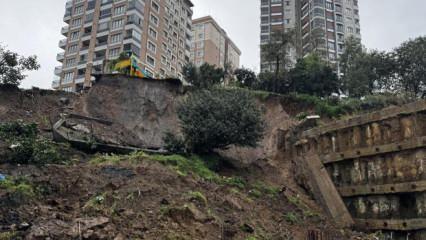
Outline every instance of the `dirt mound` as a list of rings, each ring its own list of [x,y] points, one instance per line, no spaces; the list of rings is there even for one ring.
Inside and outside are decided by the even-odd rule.
[[[78,95],[74,94],[57,91],[35,89],[29,90],[5,89],[0,87],[0,122],[15,121],[18,119],[29,122],[37,122],[42,128],[51,126],[51,121],[54,123],[60,112],[69,107],[68,104],[78,98]]]
[[[0,232],[14,233],[16,238],[23,237],[27,239],[193,239],[246,239],[251,236],[260,239],[305,239],[308,230],[320,231],[335,236],[340,235],[326,219],[312,201],[306,200],[302,193],[286,188],[280,192],[276,192],[265,182],[263,187],[257,186],[261,181],[255,173],[256,178],[249,178],[251,170],[246,168],[246,174],[236,179],[235,172],[228,169],[226,175],[232,175],[234,180],[241,178],[240,182],[224,184],[207,180],[193,174],[185,175],[146,157],[129,157],[130,161],[110,162],[98,164],[86,163],[74,166],[49,166],[42,168],[27,166],[18,167],[7,165],[0,166],[0,171],[11,178],[25,178],[36,194],[31,197],[18,197],[4,189],[0,191]]]

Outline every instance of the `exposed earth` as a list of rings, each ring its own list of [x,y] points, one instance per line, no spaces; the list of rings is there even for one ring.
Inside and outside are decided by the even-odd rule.
[[[197,239],[203,240],[230,239],[252,240],[261,239],[329,240],[370,239],[374,238],[337,228],[308,193],[297,185],[291,170],[292,161],[286,161],[271,154],[266,155],[261,159],[235,167],[227,164],[213,165],[206,164],[201,159],[209,159],[213,157],[193,157],[150,155],[141,152],[123,156],[92,154],[84,153],[74,149],[61,152],[73,160],[66,165],[50,165],[42,166],[5,164],[0,158],[0,173],[13,181],[14,186],[0,187],[0,240],[15,239],[158,239],[174,240]],[[0,90],[0,123],[20,120],[38,123],[40,134],[46,138],[51,138],[51,126],[58,118],[60,112],[70,106],[80,96],[57,92],[33,90],[29,91],[18,91]],[[0,139],[0,157],[6,154],[10,146]],[[220,157],[213,156],[216,163]],[[244,157],[251,156],[245,152]]]

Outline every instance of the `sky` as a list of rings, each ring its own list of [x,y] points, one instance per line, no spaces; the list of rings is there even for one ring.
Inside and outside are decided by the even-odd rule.
[[[0,44],[4,45],[9,49],[26,56],[31,55],[37,55],[42,68],[35,72],[30,72],[20,87],[27,88],[34,86],[42,88],[50,88],[54,76],[53,71],[55,66],[61,65],[56,60],[56,54],[62,50],[58,47],[58,43],[63,37],[60,33],[61,26],[65,26],[63,19],[66,0],[0,0]],[[405,40],[419,36],[426,35],[426,15],[424,11],[426,7],[426,0],[359,0],[362,40],[364,45],[369,49],[390,50],[396,47]],[[210,15],[224,28],[230,37],[242,51],[241,64],[256,71],[259,71],[260,17],[260,0],[192,0],[194,4],[194,18]]]

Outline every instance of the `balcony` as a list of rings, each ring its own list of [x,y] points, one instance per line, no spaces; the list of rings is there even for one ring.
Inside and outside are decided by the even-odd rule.
[[[60,40],[59,45],[59,46],[61,49],[65,49],[67,44],[67,39],[62,39],[64,40]]]
[[[62,72],[62,66],[57,66],[56,68],[55,66],[54,73],[56,76],[60,76]]]
[[[54,89],[58,89],[60,85],[60,81],[58,80],[54,80],[52,83],[52,88]]]
[[[62,27],[61,32],[62,35],[67,36],[67,35],[69,31],[69,26],[64,26],[66,27]]]
[[[56,59],[57,61],[61,62],[65,61],[64,60],[65,53],[58,53]]]
[[[75,80],[75,84],[84,83],[85,81],[85,75],[84,74],[82,75],[78,75],[76,79]]]

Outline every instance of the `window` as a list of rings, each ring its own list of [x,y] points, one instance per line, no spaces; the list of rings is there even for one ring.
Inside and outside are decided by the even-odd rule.
[[[74,66],[76,62],[76,58],[70,58],[68,59],[67,60],[65,66],[68,67]]]
[[[74,32],[72,32],[70,36],[70,38],[73,42],[73,40],[77,40],[79,38],[80,32],[78,31]]]
[[[341,24],[337,24],[337,31],[342,32],[344,32],[344,26]]]
[[[61,91],[68,92],[73,92],[73,88],[71,87],[65,87],[61,89],[63,90]]]
[[[159,5],[155,2],[153,0],[151,3],[152,9],[158,13],[160,9]]]
[[[147,55],[146,59],[148,64],[152,66],[153,67],[155,67],[155,59],[148,55]]]
[[[67,72],[69,73],[65,73],[63,78],[62,80],[62,84],[64,84],[71,83],[73,80],[74,76],[74,72]]]
[[[150,22],[157,26],[158,26],[159,22],[158,18],[152,14],[150,16]]]
[[[156,39],[157,37],[157,33],[154,29],[150,27],[149,30],[149,35],[154,38]]]
[[[74,14],[79,14],[83,13],[84,9],[84,6],[83,5],[75,7],[74,12]]]
[[[116,57],[118,56],[120,52],[120,48],[112,48],[114,49],[110,49],[109,52],[109,57],[111,58]]]
[[[328,42],[328,48],[332,50],[335,50],[335,44],[332,42]]]
[[[154,53],[156,52],[156,45],[150,41],[148,41],[148,45],[147,46],[148,50],[149,50]]]
[[[345,11],[346,14],[348,15],[352,14],[352,9],[348,8],[346,8]]]
[[[75,18],[77,19],[73,19],[71,25],[72,27],[76,27],[81,25],[82,23],[82,18]]]
[[[108,22],[103,22],[105,23],[100,23],[98,26],[98,32],[100,32],[108,30]]]
[[[123,19],[117,19],[119,20],[114,20],[111,25],[112,30],[117,29],[122,27],[124,23]]]
[[[77,52],[78,46],[77,44],[73,44],[75,45],[70,45],[68,48],[68,53],[73,53]]]
[[[114,15],[119,15],[124,13],[126,9],[125,5],[121,5],[123,6],[119,6],[114,9]]]
[[[110,40],[110,44],[118,43],[121,42],[122,35],[121,33],[119,34],[115,34],[111,36]]]

